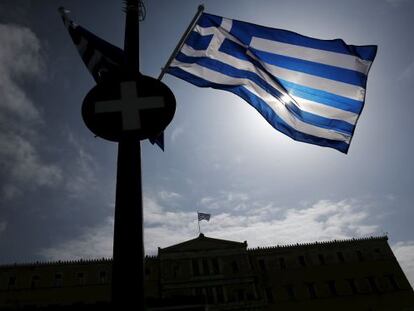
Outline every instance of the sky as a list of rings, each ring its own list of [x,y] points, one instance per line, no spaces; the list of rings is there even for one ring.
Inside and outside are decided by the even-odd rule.
[[[201,223],[201,230],[209,237],[248,242],[249,247],[308,242],[388,234],[390,245],[410,281],[414,284],[413,163],[414,108],[410,91],[414,84],[414,41],[409,33],[414,27],[414,2],[407,0],[331,0],[225,1],[205,0],[206,12],[276,28],[282,28],[320,39],[340,38],[353,45],[378,45],[378,51],[368,78],[366,102],[347,155],[331,149],[294,141],[273,129],[254,109],[235,95],[216,90],[199,88],[167,74],[162,80],[175,94],[177,105],[175,116],[165,133],[165,153],[145,140],[141,143],[142,153],[145,249],[147,254],[156,254],[158,247],[165,247],[198,236],[197,211],[212,214],[211,221]],[[80,112],[83,98],[95,83],[80,58],[57,12],[60,4],[71,10],[70,16],[74,21],[115,45],[123,48],[124,20],[121,1],[44,0],[40,1],[0,0],[0,191],[0,264],[24,262],[112,257],[112,246],[117,144],[94,137],[83,123]],[[191,0],[146,0],[147,17],[140,25],[140,71],[156,78],[201,3]]]

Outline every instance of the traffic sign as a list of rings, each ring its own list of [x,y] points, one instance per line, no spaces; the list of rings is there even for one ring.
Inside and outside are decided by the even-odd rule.
[[[92,88],[86,96],[83,102],[82,111],[82,116],[86,125],[95,135],[111,141],[120,141],[121,137],[134,137],[140,140],[157,137],[161,134],[171,121],[174,115],[176,106],[175,97],[169,88],[162,82],[153,78],[139,74],[134,80],[116,81],[112,81],[105,83],[101,83]]]

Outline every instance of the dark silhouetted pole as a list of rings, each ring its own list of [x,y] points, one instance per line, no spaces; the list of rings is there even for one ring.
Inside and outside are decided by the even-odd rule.
[[[142,191],[141,170],[141,152],[139,139],[130,135],[126,132],[120,140],[118,146],[117,176],[114,231],[112,283],[112,300],[115,306],[135,310],[144,310],[144,259]],[[139,68],[139,23],[138,0],[127,0],[126,5],[125,39],[124,46],[126,67],[123,80],[134,80],[137,76],[137,72]]]

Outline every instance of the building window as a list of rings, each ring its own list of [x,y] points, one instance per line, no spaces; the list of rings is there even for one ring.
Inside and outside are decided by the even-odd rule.
[[[367,277],[368,281],[373,292],[377,293],[381,292],[380,291],[378,287],[374,277],[370,276],[371,277]]]
[[[213,289],[212,287],[208,287],[206,288],[207,298],[207,302],[210,303],[214,303],[214,298]]]
[[[210,274],[209,263],[207,258],[203,258],[202,260],[203,272],[205,275],[209,275]]]
[[[106,271],[100,271],[99,277],[100,279],[100,283],[106,283],[107,281],[107,276]]]
[[[359,293],[357,288],[356,286],[355,279],[351,278],[352,279],[346,279],[346,280],[348,283],[353,293],[353,294],[357,294]]]
[[[193,275],[195,276],[199,276],[200,274],[199,266],[198,261],[197,259],[192,259],[192,263]]]
[[[218,274],[220,273],[220,269],[218,260],[217,258],[213,258],[212,261],[213,270],[214,274]]]
[[[54,287],[62,287],[63,283],[63,275],[61,273],[57,273],[55,274],[54,283]]]
[[[387,278],[391,285],[394,291],[395,290],[399,290],[400,288],[400,287],[397,282],[394,276],[390,274],[389,275],[385,275],[385,278]]]
[[[238,289],[237,292],[238,301],[241,302],[245,300],[245,293],[244,289]]]
[[[327,282],[331,295],[333,296],[337,296],[338,295],[335,282],[334,280],[330,280],[328,281]]]
[[[285,287],[287,294],[288,298],[291,300],[295,300],[296,298],[295,292],[293,286],[294,285],[286,285]]]
[[[32,275],[31,284],[31,289],[39,288],[38,287],[38,285],[40,278],[38,275],[34,275],[33,277]]]
[[[268,287],[269,288],[265,288],[265,290],[266,298],[269,303],[273,303],[274,301],[273,293],[272,288]]]
[[[361,251],[358,250],[356,253],[357,253],[358,260],[361,262],[364,261],[364,257]]]
[[[235,273],[239,272],[239,268],[238,265],[236,261],[233,261],[231,265],[232,265],[232,269],[233,273]]]
[[[311,282],[307,283],[305,283],[306,286],[308,290],[309,296],[312,300],[313,299],[317,298],[315,286],[315,283]]]
[[[180,266],[178,264],[174,264],[172,268],[173,272],[173,277],[174,279],[178,277],[179,273]]]
[[[196,287],[195,290],[195,295],[199,297],[203,296],[203,292],[202,288],[198,287]]]
[[[85,276],[83,272],[78,272],[77,275],[78,284],[80,285],[84,285],[85,283]]]
[[[16,284],[16,278],[15,276],[11,276],[10,278],[9,276],[8,284],[8,288],[10,289],[15,288]]]
[[[382,258],[382,254],[380,249],[379,248],[375,248],[377,249],[374,249],[375,258],[377,259],[381,259]]]
[[[342,252],[337,252],[337,257],[340,263],[341,261],[341,263],[345,262],[345,260]]]
[[[323,254],[319,254],[318,257],[319,261],[321,265],[325,265],[326,264],[324,255]]]
[[[224,301],[224,294],[223,287],[221,286],[220,286],[216,287],[216,289],[217,299],[218,303],[223,303]]]
[[[306,267],[307,264],[306,263],[305,257],[304,256],[300,256],[298,257],[299,263],[302,267]]]
[[[281,270],[286,270],[286,266],[285,259],[283,258],[279,258],[279,265]]]
[[[265,260],[263,259],[259,259],[258,263],[259,263],[260,270],[262,271],[266,271],[266,269]]]

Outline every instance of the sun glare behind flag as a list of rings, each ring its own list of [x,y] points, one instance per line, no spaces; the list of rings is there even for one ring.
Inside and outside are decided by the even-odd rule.
[[[289,31],[271,28],[203,13],[168,69],[168,73],[200,87],[210,87],[231,92],[241,97],[251,105],[277,130],[298,141],[334,148],[342,152],[347,153],[359,117],[364,105],[367,79],[368,73],[376,54],[377,46],[361,46],[347,45],[342,39],[328,40],[321,40],[308,37]]]

